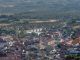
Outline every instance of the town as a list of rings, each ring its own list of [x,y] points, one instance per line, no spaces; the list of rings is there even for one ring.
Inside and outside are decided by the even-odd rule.
[[[80,21],[78,20],[73,20],[69,22],[68,21],[58,20],[48,20],[50,21],[44,20],[44,21],[33,19],[35,20],[31,19],[33,20],[28,21],[30,20],[23,20],[15,21],[11,23],[1,23],[0,26],[0,60],[80,60]]]

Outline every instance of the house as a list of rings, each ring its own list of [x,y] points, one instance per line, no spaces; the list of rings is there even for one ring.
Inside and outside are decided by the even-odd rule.
[[[1,49],[9,44],[4,40],[0,38],[0,49]]]

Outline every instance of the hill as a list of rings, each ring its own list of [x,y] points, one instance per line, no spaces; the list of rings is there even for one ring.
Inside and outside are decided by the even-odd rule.
[[[20,13],[22,15],[26,15],[27,17],[31,16],[30,17],[32,16],[34,18],[38,16],[40,17],[38,18],[42,17],[46,16],[44,17],[50,17],[51,18],[55,16],[53,15],[58,16],[56,15],[61,16],[59,15],[63,16],[67,16],[65,15],[69,16],[67,15],[72,16],[72,15],[75,16],[80,16],[80,0],[5,0],[7,1],[4,0],[0,0],[0,14],[12,14],[16,13],[16,14]]]

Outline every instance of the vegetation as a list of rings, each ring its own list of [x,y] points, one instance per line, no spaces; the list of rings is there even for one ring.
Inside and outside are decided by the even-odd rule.
[[[76,59],[74,60],[78,59],[79,60],[80,58],[80,54],[72,54],[68,55],[65,55],[65,58],[68,59]]]
[[[0,34],[16,34],[16,31],[14,30],[12,30],[0,29]]]

